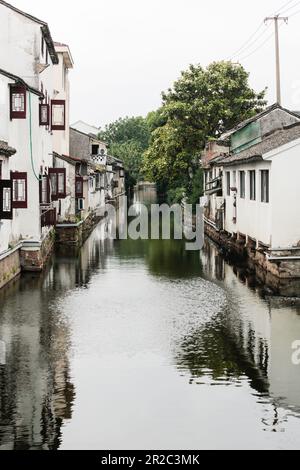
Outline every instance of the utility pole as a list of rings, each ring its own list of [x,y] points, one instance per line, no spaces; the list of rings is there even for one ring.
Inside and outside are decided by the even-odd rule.
[[[288,17],[281,17],[278,15],[274,15],[276,16],[265,18],[265,24],[269,21],[274,21],[275,29],[275,43],[276,65],[276,91],[277,101],[281,106],[281,86],[280,65],[280,59],[279,38],[279,27],[278,25],[279,21],[284,21],[287,25],[288,21]]]

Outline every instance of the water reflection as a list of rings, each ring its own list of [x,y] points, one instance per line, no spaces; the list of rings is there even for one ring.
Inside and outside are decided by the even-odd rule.
[[[184,251],[184,241],[114,241],[103,239],[107,223],[103,221],[96,229],[80,251],[74,253],[67,250],[57,252],[47,272],[40,276],[26,276],[0,293],[0,434],[0,449],[117,448],[162,448],[299,447],[297,436],[300,432],[300,368],[291,363],[291,343],[300,338],[300,303],[266,296],[262,285],[242,269],[229,266],[212,243],[207,242],[202,253]]]

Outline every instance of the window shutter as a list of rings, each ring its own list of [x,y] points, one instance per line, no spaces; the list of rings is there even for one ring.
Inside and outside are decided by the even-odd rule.
[[[57,178],[57,174],[56,170],[57,169],[49,168],[49,175],[50,191],[51,201],[57,201],[58,199],[58,195]]]
[[[65,100],[52,100],[51,103],[51,126],[52,130],[65,130]]]
[[[45,175],[40,177],[39,187],[40,189],[40,204],[41,204],[45,205],[50,203],[50,188],[49,179],[47,175]]]
[[[58,169],[57,170],[57,179],[58,197],[60,199],[64,199],[66,196],[66,169],[64,168],[60,168]]]
[[[76,198],[83,198],[83,177],[79,176],[76,176],[75,185],[75,194]]]
[[[66,169],[64,168],[50,168],[49,171],[49,177],[51,192],[51,199],[52,201],[56,201],[59,199],[64,199],[66,196]]]
[[[26,119],[26,89],[24,86],[20,85],[13,85],[11,86],[10,87],[10,119]]]
[[[49,115],[50,113],[48,104],[40,104],[39,107],[39,125],[42,126],[48,126],[49,124]]]
[[[13,214],[12,193],[13,193],[12,188],[12,180],[0,180],[0,219],[7,220],[12,220],[13,218]]]
[[[14,209],[26,209],[28,204],[27,197],[27,173],[22,172],[11,172],[12,188],[12,205]]]

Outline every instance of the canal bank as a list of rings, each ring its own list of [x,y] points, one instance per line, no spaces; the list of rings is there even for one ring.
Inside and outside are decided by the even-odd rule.
[[[300,338],[300,303],[266,295],[262,284],[239,268],[231,267],[208,240],[202,252],[186,252],[183,241],[137,240],[110,241],[104,239],[104,224],[100,222],[74,258],[70,253],[55,254],[44,273],[27,275],[0,292],[0,340],[6,346],[0,362],[0,449],[118,449],[155,448],[159,449],[216,448],[297,448],[300,429],[300,369],[292,361],[292,342]]]
[[[209,239],[213,241],[228,262],[237,266],[243,266],[244,270],[248,271],[250,276],[255,276],[258,282],[262,283],[265,287],[266,291],[274,295],[289,297],[300,297],[300,247],[291,251],[287,254],[284,250],[276,250],[276,254],[273,255],[266,252],[266,248],[262,246],[257,248],[249,238],[247,244],[244,237],[233,237],[228,234],[217,230],[207,222],[205,225],[205,233]]]

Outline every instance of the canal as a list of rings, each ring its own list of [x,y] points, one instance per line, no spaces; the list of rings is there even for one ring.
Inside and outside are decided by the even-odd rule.
[[[207,241],[203,252],[186,252],[182,241],[103,241],[103,223],[97,227],[76,257],[69,253],[55,255],[43,275],[27,275],[0,292],[0,449],[209,449],[244,448],[284,449],[300,447],[300,367],[292,364],[292,343],[300,337],[300,303],[266,296],[260,286],[242,271],[226,264],[213,245]]]

